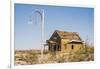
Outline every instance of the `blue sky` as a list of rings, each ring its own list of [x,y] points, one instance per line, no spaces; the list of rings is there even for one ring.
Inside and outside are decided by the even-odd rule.
[[[40,49],[41,47],[40,43],[41,41],[41,29],[40,18],[38,14],[34,13],[34,10],[37,9],[44,9],[45,17],[45,39],[44,39],[45,41],[48,40],[54,31],[55,30],[61,30],[71,32],[78,32],[80,36],[83,40],[86,40],[88,38],[89,43],[95,44],[93,43],[94,39],[94,9],[92,8],[73,7],[55,6],[40,5],[24,4],[15,4],[14,8],[15,14],[15,26],[14,24],[15,30],[15,49]],[[29,24],[30,18],[30,16],[34,18],[33,19],[33,24]],[[34,17],[32,16],[36,16]]]

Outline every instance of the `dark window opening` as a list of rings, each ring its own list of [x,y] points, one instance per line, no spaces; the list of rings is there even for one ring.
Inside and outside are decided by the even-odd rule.
[[[56,51],[56,45],[53,46],[53,51]]]
[[[58,45],[58,51],[61,51],[61,47],[62,46]]]
[[[71,48],[74,49],[74,45],[72,45]]]

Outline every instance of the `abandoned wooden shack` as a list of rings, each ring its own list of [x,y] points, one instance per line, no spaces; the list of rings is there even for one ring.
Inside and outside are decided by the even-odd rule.
[[[53,34],[52,35],[48,41],[47,39],[48,49],[48,50],[52,52],[59,51],[76,51],[82,48],[83,44],[82,40],[77,32],[67,32],[63,31],[55,30]]]

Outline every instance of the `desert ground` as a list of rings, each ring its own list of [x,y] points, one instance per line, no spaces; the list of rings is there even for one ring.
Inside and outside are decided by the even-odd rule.
[[[44,51],[42,59],[41,56],[41,50],[31,49],[33,50],[15,50],[15,56],[14,54],[15,59],[14,57],[15,65],[26,65],[41,64],[56,63],[61,63],[70,62],[74,62],[89,61],[94,61],[94,47],[87,46],[87,47],[76,52],[68,52],[64,51],[62,54],[60,51],[54,52],[50,52],[47,50]]]

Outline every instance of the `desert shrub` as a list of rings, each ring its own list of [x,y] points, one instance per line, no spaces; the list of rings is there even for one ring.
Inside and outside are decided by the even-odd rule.
[[[37,58],[38,60],[37,54],[33,52],[31,52],[27,53],[27,54],[23,59],[27,62],[31,64],[37,63]]]
[[[57,63],[72,62],[77,62],[84,61],[88,61],[92,60],[93,62],[94,58],[94,47],[88,46],[86,44],[86,46],[80,49],[81,50],[66,52],[68,51],[62,52],[58,51],[60,52],[50,52],[46,51],[44,52],[44,56],[42,60],[41,57],[41,51],[36,50],[38,51],[19,51],[14,53],[18,53],[19,55],[20,56],[16,55],[15,58],[15,62],[17,60],[21,61],[25,61],[27,65],[28,64],[32,64],[43,63]]]
[[[72,61],[76,60],[79,61],[86,61],[93,60],[93,58],[92,54],[94,54],[94,48],[89,46],[84,46],[86,47],[82,48],[79,50],[73,53],[74,58],[73,59]]]

